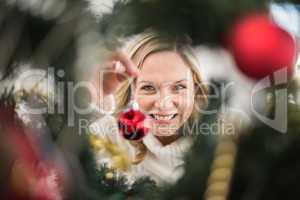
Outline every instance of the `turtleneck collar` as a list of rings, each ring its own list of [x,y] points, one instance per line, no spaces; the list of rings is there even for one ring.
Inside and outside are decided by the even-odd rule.
[[[161,156],[165,155],[174,156],[176,157],[179,156],[181,157],[183,153],[184,153],[189,149],[192,144],[192,137],[182,136],[173,142],[167,145],[163,145],[152,133],[149,133],[143,140],[143,142],[146,146],[149,151],[155,155],[160,157]]]

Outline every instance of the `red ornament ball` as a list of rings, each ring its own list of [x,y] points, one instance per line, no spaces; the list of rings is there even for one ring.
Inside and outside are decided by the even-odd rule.
[[[118,125],[120,132],[120,133],[125,139],[130,140],[138,141],[144,138],[147,134],[149,130],[149,129],[144,126],[144,121],[146,118],[146,116],[141,112],[137,110],[131,109],[123,113],[119,116]]]
[[[266,14],[254,14],[246,17],[237,22],[233,27],[229,35],[229,48],[234,58],[239,69],[247,76],[254,79],[260,79],[272,74],[272,73],[285,67],[287,68],[288,76],[292,76],[293,72],[293,67],[296,57],[296,43],[290,34],[273,23]]]

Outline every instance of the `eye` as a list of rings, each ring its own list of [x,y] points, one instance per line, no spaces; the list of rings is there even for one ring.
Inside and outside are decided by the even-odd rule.
[[[143,86],[139,89],[145,92],[152,93],[150,92],[155,92],[156,90],[154,86],[150,85],[145,85]]]
[[[180,91],[181,90],[186,89],[186,86],[182,84],[178,84],[174,86],[174,90],[176,91]]]

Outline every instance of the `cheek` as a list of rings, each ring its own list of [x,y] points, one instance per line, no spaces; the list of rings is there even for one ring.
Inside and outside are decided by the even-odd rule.
[[[194,106],[194,95],[184,95],[184,97],[183,95],[178,103],[178,107],[180,111],[181,116],[183,121],[187,120],[191,114],[193,110]]]
[[[142,112],[146,112],[151,110],[153,108],[154,102],[154,98],[148,97],[150,96],[137,95],[136,97],[135,95],[135,100],[136,100],[139,106],[139,108]]]

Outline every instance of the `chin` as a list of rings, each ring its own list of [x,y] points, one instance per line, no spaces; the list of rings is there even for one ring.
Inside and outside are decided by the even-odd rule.
[[[176,134],[176,130],[164,129],[159,129],[155,131],[154,130],[154,134],[155,136],[164,137],[172,136]]]

